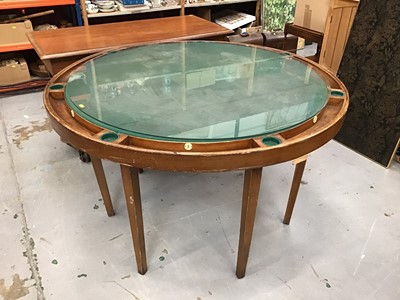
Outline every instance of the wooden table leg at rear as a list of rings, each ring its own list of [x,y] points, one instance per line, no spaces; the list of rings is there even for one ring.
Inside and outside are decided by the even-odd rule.
[[[103,200],[106,210],[108,216],[112,216],[115,215],[114,209],[112,203],[108,187],[101,159],[100,159],[96,157],[91,157],[91,160],[93,168]]]

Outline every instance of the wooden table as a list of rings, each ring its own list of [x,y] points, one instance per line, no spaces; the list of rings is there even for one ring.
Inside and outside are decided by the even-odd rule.
[[[289,224],[308,154],[332,139],[340,129],[349,104],[349,96],[345,86],[337,77],[315,63],[292,54],[257,46],[211,41],[187,41],[183,42],[161,43],[96,54],[73,64],[53,77],[44,91],[44,104],[53,128],[60,136],[61,140],[89,153],[108,216],[115,215],[101,160],[106,159],[120,164],[138,272],[143,275],[147,270],[144,230],[138,172],[139,168],[185,172],[218,172],[234,170],[244,170],[244,179],[241,220],[236,273],[238,278],[244,277],[250,248],[263,167],[293,160],[295,170],[287,207],[283,222]]]
[[[232,31],[221,26],[193,15],[184,16],[161,18],[96,25],[80,27],[76,27],[45,31],[35,31],[27,34],[29,40],[40,58],[44,63],[49,72],[53,75],[72,63],[91,54],[117,47],[126,46],[131,46],[155,42],[160,42],[201,39],[210,39],[219,40],[223,38]]]

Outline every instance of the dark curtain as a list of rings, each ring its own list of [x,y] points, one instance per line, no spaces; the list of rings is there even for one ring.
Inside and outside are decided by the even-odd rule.
[[[343,126],[336,139],[345,145],[387,167],[400,137],[400,0],[361,0],[338,73],[339,78],[344,82],[350,92],[350,107]]]

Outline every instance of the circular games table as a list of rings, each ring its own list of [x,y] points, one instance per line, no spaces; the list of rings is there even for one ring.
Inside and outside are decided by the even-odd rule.
[[[236,273],[238,278],[244,277],[249,253],[263,167],[292,160],[296,166],[286,211],[283,222],[289,224],[308,154],[333,138],[341,127],[349,102],[348,93],[343,83],[328,71],[317,64],[290,53],[254,46],[221,42],[192,41],[153,44],[129,48],[121,48],[88,57],[68,67],[54,76],[45,89],[44,103],[53,127],[63,141],[89,153],[108,215],[112,216],[114,212],[101,160],[107,159],[120,164],[138,272],[143,275],[147,270],[147,266],[138,169],[152,169],[185,172],[214,172],[240,170],[245,171]]]

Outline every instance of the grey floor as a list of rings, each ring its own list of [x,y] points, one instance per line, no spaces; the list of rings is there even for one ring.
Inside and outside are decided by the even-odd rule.
[[[136,273],[129,227],[118,166],[109,162],[105,166],[116,211],[115,217],[107,217],[90,165],[80,161],[75,150],[60,142],[57,135],[49,126],[41,100],[41,92],[0,99],[0,295],[5,299],[135,299],[193,299],[400,299],[400,166],[395,162],[390,169],[386,169],[333,141],[310,155],[290,226],[283,225],[282,220],[293,169],[290,163],[264,168],[263,178],[252,245],[246,277],[240,280],[234,274],[237,250],[243,174],[239,172],[204,174],[187,174],[147,171],[141,175],[142,194],[147,252],[149,267],[147,274],[143,276]]]

